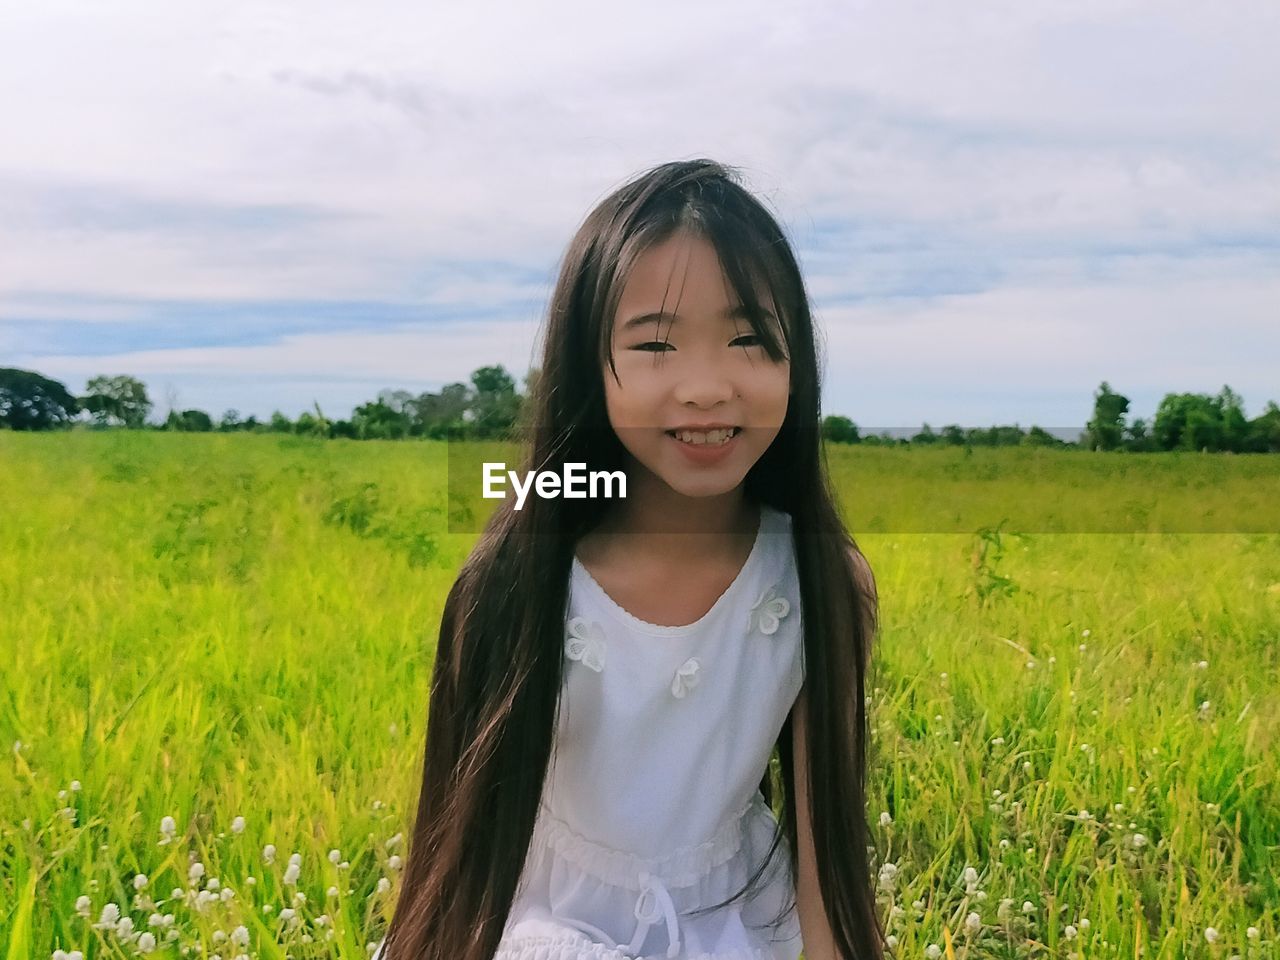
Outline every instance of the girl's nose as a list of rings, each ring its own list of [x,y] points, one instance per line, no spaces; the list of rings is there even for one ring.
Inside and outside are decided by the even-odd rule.
[[[735,394],[734,385],[730,378],[709,370],[686,376],[677,384],[673,392],[676,400],[681,403],[691,403],[701,406],[713,404],[723,400],[731,400]]]

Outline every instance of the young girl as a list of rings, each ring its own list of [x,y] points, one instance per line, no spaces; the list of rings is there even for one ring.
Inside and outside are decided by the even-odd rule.
[[[797,960],[803,945],[806,960],[880,960],[883,950],[869,865],[863,789],[867,738],[864,696],[878,606],[871,571],[840,520],[821,452],[819,368],[811,310],[795,256],[776,220],[720,163],[698,160],[662,164],[616,190],[588,215],[567,251],[550,306],[524,469],[561,472],[567,462],[626,474],[626,498],[528,497],[519,511],[510,496],[496,510],[446,598],[433,668],[421,790],[399,901],[380,955],[389,960]]]

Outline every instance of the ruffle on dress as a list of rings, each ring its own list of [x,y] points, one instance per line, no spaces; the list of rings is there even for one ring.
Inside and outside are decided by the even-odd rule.
[[[493,960],[635,960],[635,956],[592,940],[586,936],[571,929],[567,930],[553,922],[527,920],[520,925],[523,931],[517,939],[500,946]],[[777,954],[766,948],[749,948],[725,952],[703,952],[687,955],[683,960],[776,960]],[[551,932],[543,934],[533,932],[541,928]]]
[[[683,887],[695,884],[710,871],[730,859],[741,847],[743,839],[743,820],[757,803],[758,793],[704,843],[676,848],[661,858],[643,858],[596,843],[574,832],[566,822],[555,816],[543,801],[530,843],[531,851],[548,847],[587,873],[610,885],[630,890],[640,890],[644,884],[640,874],[660,875],[669,886]]]

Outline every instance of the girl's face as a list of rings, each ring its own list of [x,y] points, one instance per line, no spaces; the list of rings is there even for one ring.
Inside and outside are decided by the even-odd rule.
[[[790,391],[790,362],[773,362],[744,316],[733,315],[740,306],[711,243],[693,233],[680,232],[646,251],[635,264],[625,284],[613,326],[612,347],[618,380],[606,365],[604,374],[607,415],[623,446],[639,464],[679,493],[699,498],[733,491],[771,444],[784,422]],[[723,447],[717,434],[693,436],[694,444],[679,438],[680,427],[719,425],[738,429]],[[765,297],[760,304],[776,316],[775,306]]]

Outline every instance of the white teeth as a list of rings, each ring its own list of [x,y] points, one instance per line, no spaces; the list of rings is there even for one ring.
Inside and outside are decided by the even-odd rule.
[[[703,445],[707,444],[718,445],[725,443],[734,436],[736,428],[728,428],[709,431],[674,431],[674,436],[681,441],[695,445]]]

